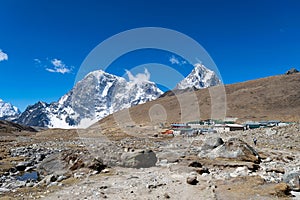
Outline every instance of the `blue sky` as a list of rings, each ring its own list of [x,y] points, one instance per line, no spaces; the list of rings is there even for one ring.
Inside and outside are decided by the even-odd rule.
[[[0,98],[14,104],[22,110],[40,100],[48,102],[56,101],[73,87],[77,72],[81,64],[90,51],[107,38],[126,30],[142,27],[162,27],[175,30],[187,35],[195,40],[204,47],[216,64],[225,84],[234,83],[274,75],[282,74],[290,68],[295,67],[299,69],[300,63],[299,57],[300,53],[300,2],[288,0],[283,1],[259,0],[248,1],[236,0],[210,0],[160,1],[156,0],[148,1],[131,1],[57,0],[29,0],[25,1],[15,0],[6,1],[0,0],[0,17],[1,21],[0,36]],[[161,63],[181,70],[181,74],[187,74],[193,66],[170,63],[173,53],[151,50],[132,52],[120,58],[109,68],[111,73],[120,74],[137,65],[148,63]],[[177,59],[181,60],[180,56],[174,55]]]

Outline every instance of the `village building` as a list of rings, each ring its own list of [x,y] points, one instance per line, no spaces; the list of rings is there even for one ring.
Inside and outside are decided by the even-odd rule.
[[[239,124],[215,124],[213,128],[215,130],[219,133],[227,132],[232,131],[244,130],[244,126]]]
[[[263,123],[255,122],[247,122],[243,124],[247,130],[252,129],[261,128],[259,127],[263,126],[265,125]]]
[[[175,123],[171,124],[171,129],[179,129],[188,128],[192,128],[190,126],[184,123]]]

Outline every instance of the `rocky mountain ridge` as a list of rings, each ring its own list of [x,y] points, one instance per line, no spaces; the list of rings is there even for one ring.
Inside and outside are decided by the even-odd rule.
[[[153,82],[147,81],[136,82],[134,81],[126,81],[126,79],[99,70],[90,73],[82,80],[77,83],[71,91],[59,99],[59,101],[48,104],[43,102],[39,102],[27,108],[15,122],[32,126],[36,126],[54,128],[72,128],[80,126],[87,126],[93,122],[93,120],[98,120],[116,111],[153,100],[159,97],[163,93]]]
[[[86,127],[103,118],[117,111],[150,101],[155,100],[164,93],[156,86],[156,84],[148,80],[139,80],[129,77],[133,80],[127,81],[125,78],[110,74],[101,70],[98,71],[90,72],[85,78],[77,83],[72,90],[59,99],[58,101],[48,104],[44,102],[39,102],[34,105],[28,107],[15,122],[31,126],[55,128],[67,128]],[[220,84],[220,81],[217,77],[214,72],[208,69],[203,64],[196,64],[192,72],[182,81],[177,85],[177,89],[198,88],[204,88]],[[150,75],[146,69],[145,73],[150,79]]]

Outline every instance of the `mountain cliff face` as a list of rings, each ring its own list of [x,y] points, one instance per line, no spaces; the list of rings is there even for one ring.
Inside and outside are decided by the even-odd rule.
[[[62,97],[56,102],[49,104],[39,102],[33,106],[29,106],[15,122],[32,126],[37,126],[59,128],[65,128],[78,127],[84,122],[89,121],[98,120],[116,111],[153,100],[159,97],[163,93],[153,82],[147,81],[127,81],[123,78],[105,72],[101,70],[89,73],[83,80],[78,82],[72,90]]]
[[[49,122],[47,108],[51,105],[44,102],[39,102],[35,104],[27,107],[25,111],[20,115],[20,117],[13,121],[15,122],[29,126],[46,127],[48,126]]]
[[[177,84],[176,88],[174,89],[184,89],[191,88],[196,87],[194,88],[200,89],[218,85],[222,83],[221,82],[220,80],[215,73],[215,72],[207,68],[203,65],[198,63],[194,65],[194,69],[192,71],[187,77]]]
[[[0,119],[12,119],[18,117],[19,114],[21,113],[19,109],[11,104],[3,101],[4,100],[0,99]]]

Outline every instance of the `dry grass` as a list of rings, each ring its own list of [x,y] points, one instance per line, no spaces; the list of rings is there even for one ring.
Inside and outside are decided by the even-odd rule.
[[[240,121],[255,120],[253,121],[266,120],[299,121],[300,119],[300,74],[294,74],[292,75],[286,75],[270,77],[246,82],[229,85],[225,85],[227,103],[226,116],[229,117],[237,117]],[[188,92],[176,95],[169,94],[154,101],[148,102],[144,104],[135,106],[129,109],[130,115],[126,115],[126,111],[124,110],[109,116],[101,120],[100,123],[108,127],[112,127],[119,123],[127,124],[134,123],[139,125],[162,122],[171,123],[176,122],[180,122],[182,118],[192,119],[197,111],[197,107],[199,106],[201,120],[211,118],[211,98],[210,91],[215,89],[213,88],[210,89],[203,89],[192,92]],[[162,106],[166,113],[166,119],[163,119],[164,116],[157,116],[154,121],[150,119],[149,112],[158,105]],[[183,116],[182,109],[189,108],[190,112]],[[189,101],[196,94],[197,98],[197,102]],[[187,99],[185,101],[181,101],[181,106],[177,100],[181,98]],[[199,120],[199,118],[195,117],[194,120]]]

